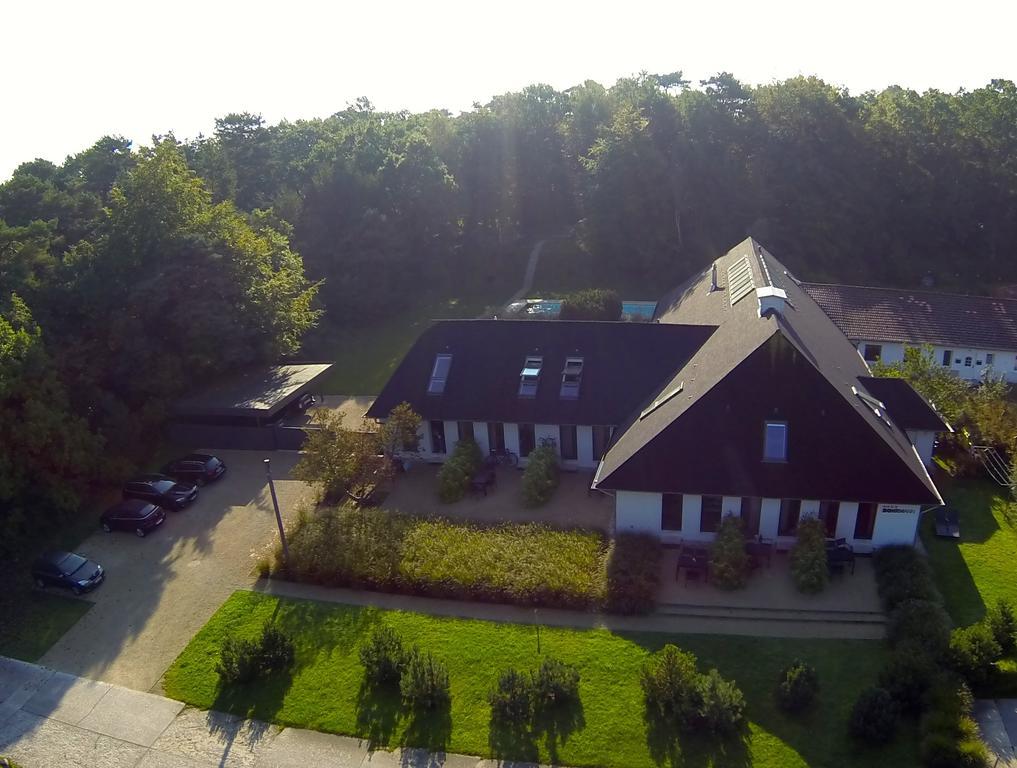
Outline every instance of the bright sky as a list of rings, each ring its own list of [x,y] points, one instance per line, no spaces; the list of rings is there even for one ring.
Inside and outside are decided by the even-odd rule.
[[[214,118],[232,111],[260,112],[269,121],[328,116],[363,94],[381,109],[423,110],[437,106],[456,112],[503,92],[541,81],[562,89],[591,78],[606,85],[642,70],[659,73],[681,70],[694,82],[726,69],[747,83],[763,83],[799,74],[815,74],[857,92],[897,84],[921,90],[975,88],[997,77],[1017,80],[1017,54],[1012,33],[1017,24],[1017,2],[980,0],[944,3],[935,0],[857,0],[851,3],[781,0],[764,2],[628,0],[602,5],[593,0],[444,1],[358,0],[344,2],[185,0],[154,2],[25,0],[5,4],[0,19],[0,61],[5,109],[0,131],[0,179],[6,179],[19,163],[39,156],[58,162],[106,134],[122,134],[143,145],[155,133],[174,132],[181,140],[212,131]]]

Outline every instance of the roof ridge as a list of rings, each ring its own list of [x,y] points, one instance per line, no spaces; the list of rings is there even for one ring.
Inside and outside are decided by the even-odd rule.
[[[985,299],[993,301],[1012,302],[1017,304],[1017,298],[998,297],[981,294],[969,294],[945,291],[938,291],[927,289],[918,289],[863,285],[840,283],[823,283],[808,281],[802,281],[802,287],[813,287],[851,288],[876,291],[916,293],[936,296],[955,297],[969,299]]]

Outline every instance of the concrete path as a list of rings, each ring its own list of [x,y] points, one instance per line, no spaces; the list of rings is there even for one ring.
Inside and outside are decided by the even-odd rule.
[[[659,613],[637,616],[624,616],[545,608],[536,609],[527,607],[422,597],[311,585],[284,581],[262,579],[252,588],[256,591],[284,597],[367,606],[445,616],[509,623],[582,628],[604,628],[612,631],[739,635],[796,638],[855,639],[883,639],[885,630],[882,625],[836,623],[832,622],[752,619],[738,617],[696,616]]]
[[[57,672],[40,666],[0,657],[0,755],[9,756],[25,768],[300,768],[310,767],[353,768],[494,768],[513,764],[467,756],[408,749],[371,751],[365,740],[299,729],[288,729],[212,711],[200,711],[163,697]]]
[[[536,242],[529,256],[522,284],[520,288],[509,300],[506,304],[521,300],[526,298],[532,287],[537,266],[539,262],[540,254],[547,239]]]
[[[998,700],[980,699],[975,702],[974,713],[982,738],[990,752],[990,760],[996,768],[1017,768],[1017,754],[1013,745],[1017,740],[1017,699],[1002,699]]]

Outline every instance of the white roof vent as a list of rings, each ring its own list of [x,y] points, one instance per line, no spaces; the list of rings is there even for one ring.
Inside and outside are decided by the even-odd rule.
[[[766,286],[756,289],[756,294],[759,304],[759,317],[765,317],[771,313],[782,314],[788,303],[787,292],[783,289],[770,286]]]

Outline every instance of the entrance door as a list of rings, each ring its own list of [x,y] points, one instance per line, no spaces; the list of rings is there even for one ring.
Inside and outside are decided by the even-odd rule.
[[[492,452],[499,452],[503,451],[505,447],[504,424],[502,423],[488,422],[488,438],[489,450]]]
[[[438,454],[444,454],[447,452],[444,422],[439,420],[430,421],[430,427],[432,452]]]
[[[741,502],[740,515],[742,522],[745,535],[751,537],[756,537],[759,533],[761,506],[761,497],[742,497]]]
[[[820,503],[819,516],[824,525],[825,535],[828,538],[836,538],[837,523],[839,515],[839,501],[823,501]]]

